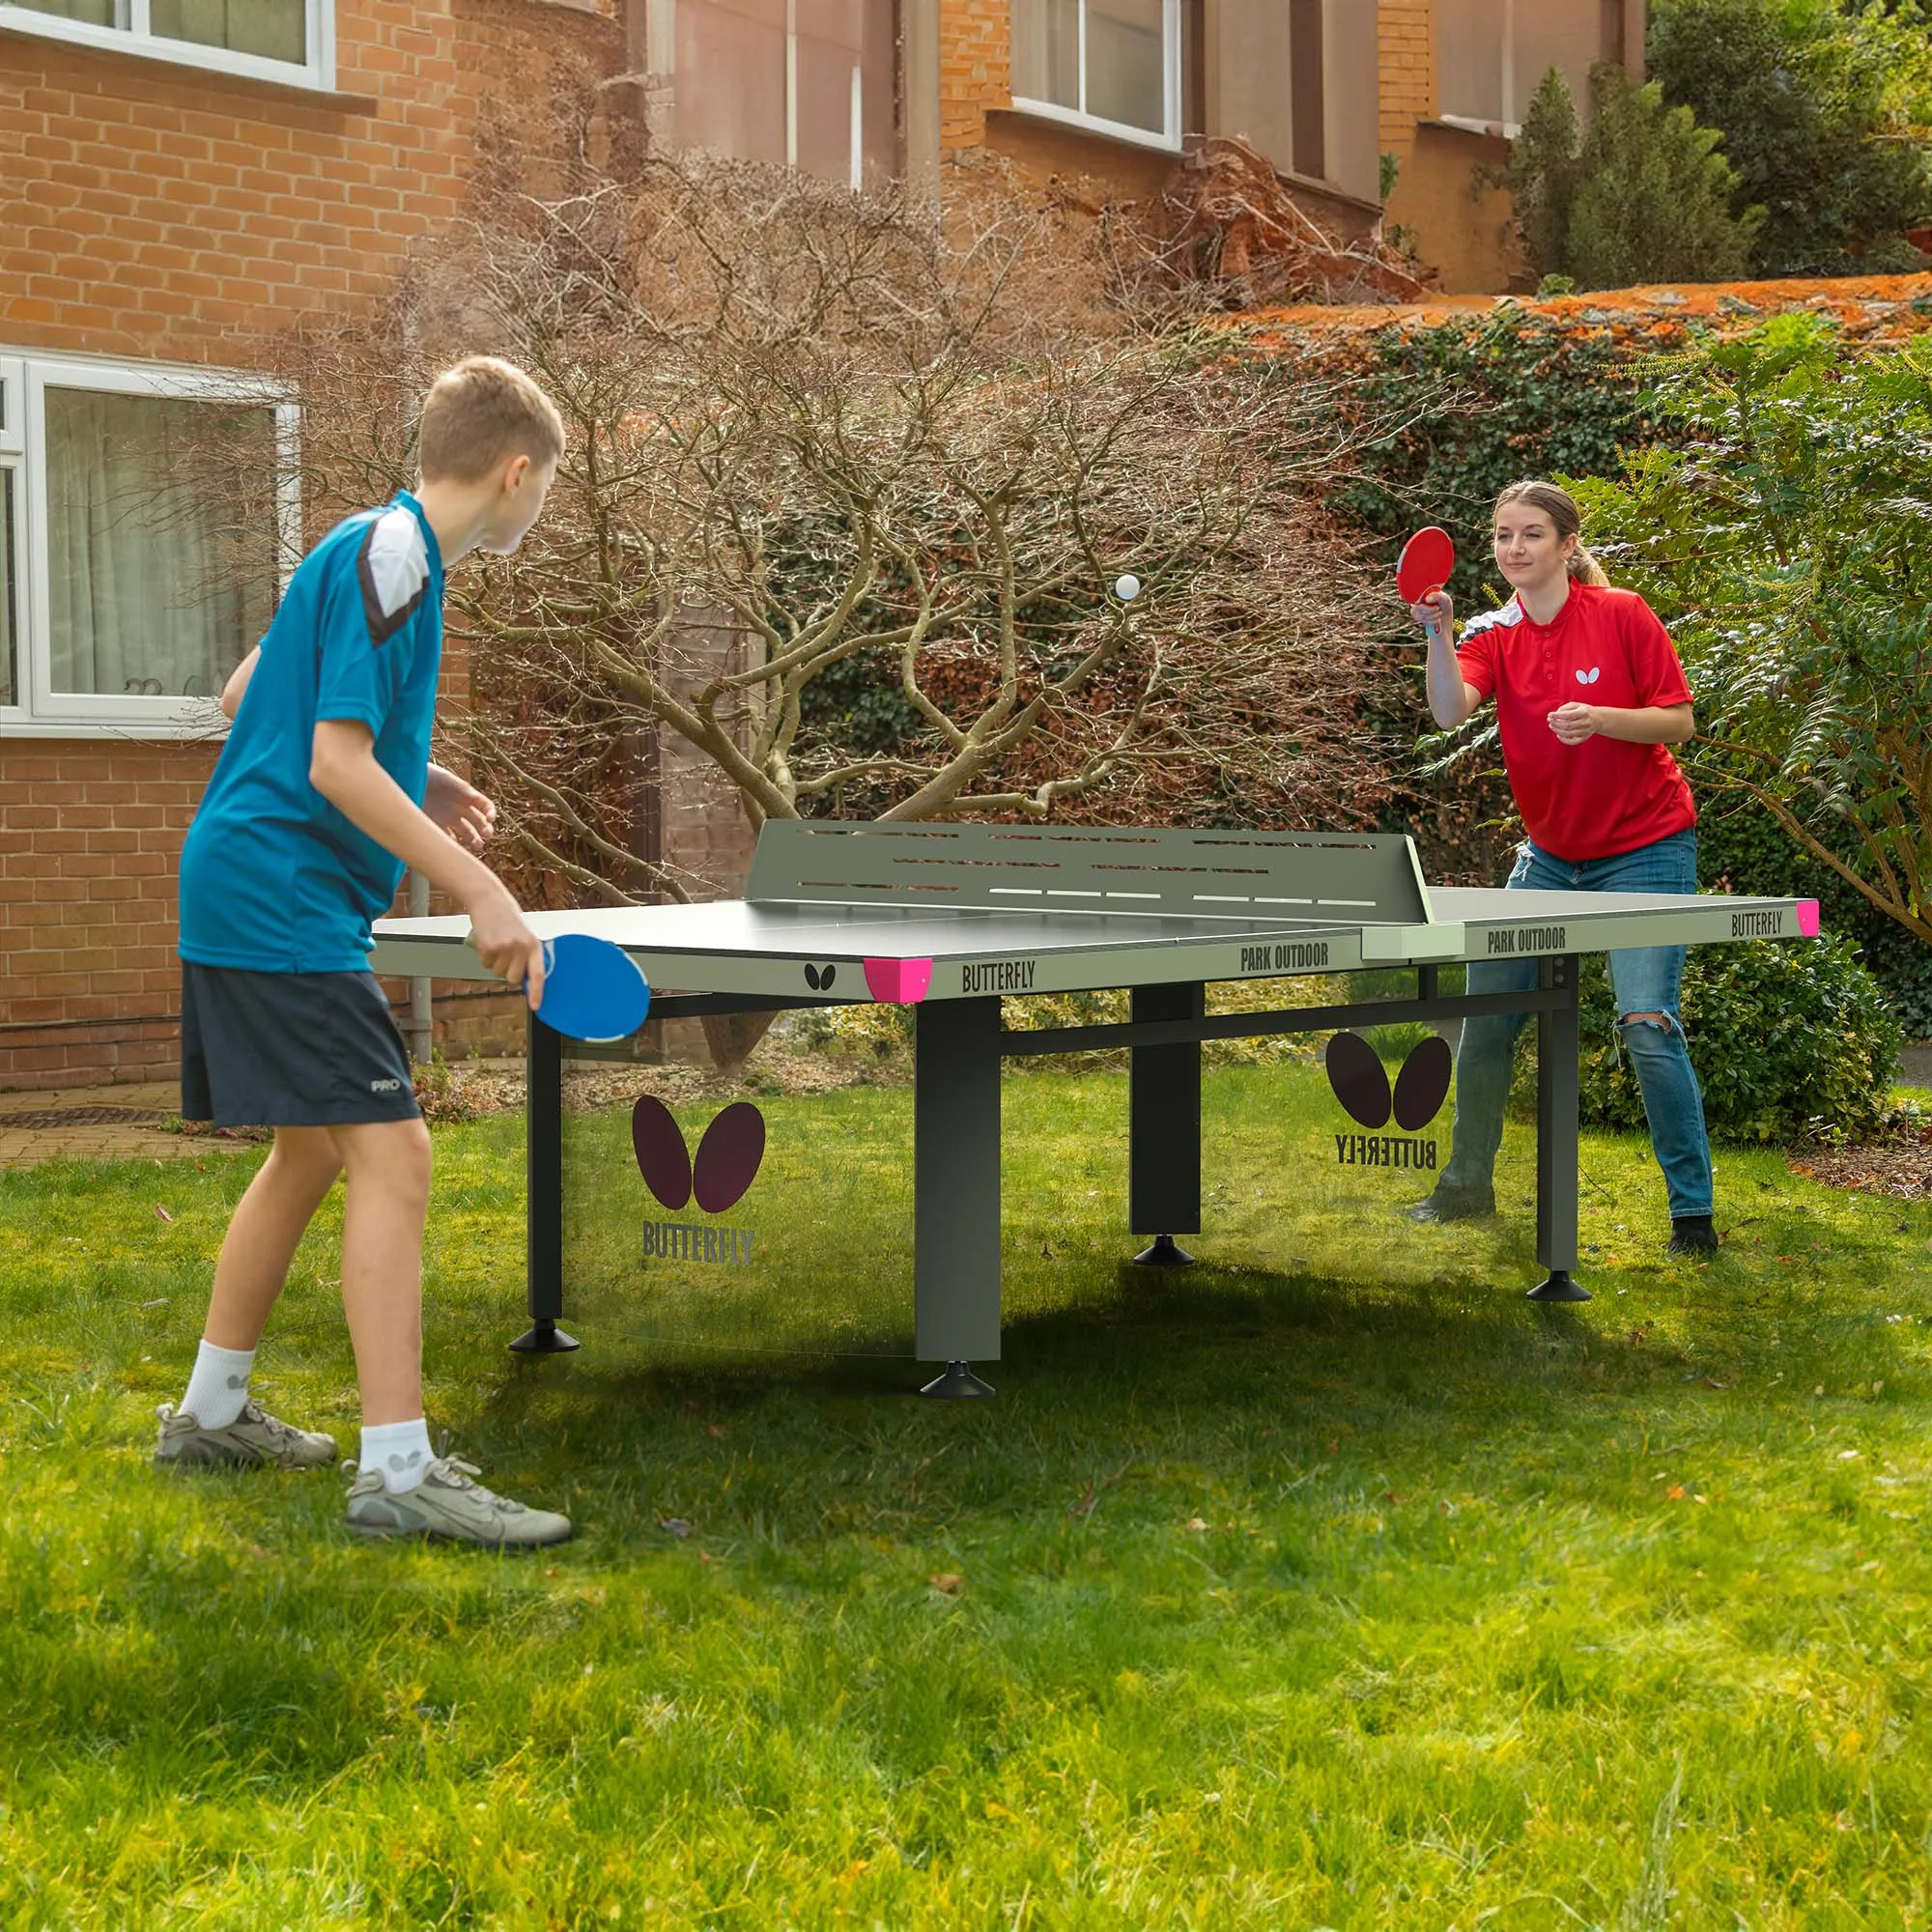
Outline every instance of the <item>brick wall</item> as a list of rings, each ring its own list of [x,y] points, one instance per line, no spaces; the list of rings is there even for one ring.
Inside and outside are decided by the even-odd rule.
[[[1435,0],[1380,0],[1378,17],[1380,151],[1406,162],[1414,147],[1418,124],[1435,113]]]
[[[940,0],[940,141],[944,154],[979,148],[986,144],[986,111],[1010,105],[1010,0]]]
[[[455,213],[483,100],[541,101],[548,72],[572,56],[611,66],[622,55],[619,30],[596,15],[520,0],[461,0],[460,8],[387,0],[337,0],[337,94],[313,103],[295,92],[18,35],[0,39],[0,339],[14,346],[194,361],[222,359],[236,331],[275,330],[299,311],[379,297],[403,251]]]
[[[6,991],[0,1002],[0,1088],[165,1078],[178,1065],[179,971],[175,951],[178,850],[213,760],[213,748],[43,741],[0,747],[0,952],[5,958]]]
[[[623,34],[611,0],[599,8],[524,0],[336,0],[337,93],[326,97],[20,34],[0,34],[0,348],[238,367],[250,361],[249,343],[312,311],[352,309],[381,298],[405,255],[457,213],[489,102],[512,103],[527,128],[554,82],[582,68],[608,74],[623,65]],[[180,844],[214,756],[211,746],[17,737],[0,744],[0,923],[6,969],[0,995],[0,1087],[162,1077],[177,1065],[176,867]],[[447,1009],[451,1039],[485,1029],[485,1014]],[[464,666],[455,654],[449,683],[459,698]]]

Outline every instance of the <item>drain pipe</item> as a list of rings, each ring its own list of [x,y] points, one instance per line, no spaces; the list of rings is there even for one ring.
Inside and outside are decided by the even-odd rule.
[[[430,978],[414,977],[410,981],[409,1020],[405,1029],[412,1060],[416,1065],[428,1065],[433,1048],[433,1017]],[[412,918],[425,918],[429,911],[429,880],[413,868],[409,875],[409,913]]]

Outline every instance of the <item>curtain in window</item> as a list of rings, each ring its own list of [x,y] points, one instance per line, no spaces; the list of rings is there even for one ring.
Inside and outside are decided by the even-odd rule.
[[[1079,0],[1012,0],[1012,92],[1016,97],[1078,110],[1080,103],[1079,44]]]
[[[156,36],[299,65],[306,62],[306,0],[151,0],[151,31]]]
[[[11,469],[0,469],[0,707],[21,702],[17,677],[17,577],[13,537],[15,503],[15,472]]]
[[[260,505],[217,485],[221,476],[273,477],[276,458],[272,412],[259,407],[50,387],[44,392],[52,686],[56,692],[104,695],[212,696],[267,627],[273,610],[275,532]]]
[[[787,158],[786,14],[784,0],[682,0],[676,10],[674,138],[676,145],[782,165]]]
[[[18,5],[29,10],[97,26],[113,27],[117,25],[115,0],[12,0],[12,4]]]
[[[1165,131],[1165,46],[1163,0],[1087,0],[1087,112],[1091,115],[1158,134]]]

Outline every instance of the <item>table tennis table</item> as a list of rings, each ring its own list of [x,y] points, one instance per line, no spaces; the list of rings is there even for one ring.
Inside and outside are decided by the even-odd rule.
[[[910,1006],[914,1027],[914,1355],[946,1368],[925,1394],[985,1393],[971,1365],[998,1359],[1001,1336],[1001,1061],[1014,1057],[1126,1047],[1130,1232],[1154,1237],[1140,1261],[1184,1262],[1174,1236],[1202,1232],[1202,1042],[1519,1011],[1537,1019],[1537,1261],[1546,1278],[1527,1293],[1538,1301],[1588,1300],[1577,1279],[1578,958],[1615,949],[1816,937],[1818,904],[1804,899],[1432,888],[1425,883],[1412,840],[1400,834],[773,821],[762,828],[743,899],[531,914],[540,935],[587,931],[621,945],[649,980],[657,1019],[878,1001]],[[527,1034],[527,1331],[511,1346],[539,1354],[577,1347],[558,1324],[563,1312],[562,1040],[532,1015]],[[1265,1011],[1210,1012],[1207,989],[1220,982],[1351,973],[1368,967],[1414,972],[1414,994]],[[371,969],[384,975],[488,980],[461,916],[379,921]],[[1002,999],[1119,988],[1129,992],[1129,1018],[1118,1023],[1022,1029],[1003,1024]],[[1498,959],[1535,962],[1535,983],[1517,992],[1442,993],[1442,965]]]

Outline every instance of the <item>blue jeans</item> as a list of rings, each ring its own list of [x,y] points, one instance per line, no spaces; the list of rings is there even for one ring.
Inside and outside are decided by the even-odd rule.
[[[1613,951],[1608,955],[1621,1038],[1638,1080],[1656,1155],[1664,1177],[1671,1218],[1709,1215],[1713,1210],[1712,1169],[1700,1091],[1688,1052],[1679,1010],[1686,948],[1662,947]],[[1528,1015],[1504,1014],[1465,1019],[1456,1065],[1456,1102],[1451,1157],[1437,1183],[1442,1192],[1481,1192],[1491,1187],[1512,1076],[1514,1043]],[[1576,864],[1560,860],[1525,840],[1507,883],[1508,889],[1691,895],[1696,890],[1695,832],[1688,830],[1617,857]],[[1466,970],[1469,993],[1528,990],[1538,983],[1538,962],[1472,962]],[[1663,1023],[1631,1015],[1663,1014]]]

